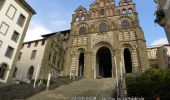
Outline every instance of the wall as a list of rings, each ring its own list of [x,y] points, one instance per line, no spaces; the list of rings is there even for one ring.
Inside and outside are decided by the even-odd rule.
[[[39,65],[40,70],[41,68],[42,61],[44,53],[44,52],[46,45],[46,41],[44,45],[42,45],[42,42],[45,41],[44,39],[42,40],[37,40],[32,42],[28,42],[23,44],[23,47],[20,52],[22,53],[20,60],[17,62],[16,66],[18,69],[17,73],[17,77],[16,78],[23,81],[24,79],[24,81],[27,80],[27,74],[30,67],[33,66],[34,68],[33,78],[31,79],[35,79],[36,74],[38,66]],[[37,50],[37,52],[35,58],[36,59],[31,59],[31,55],[33,50]],[[36,47],[35,46],[36,41],[38,43]],[[31,44],[29,48],[28,49],[28,44]]]
[[[11,75],[13,71],[13,66],[15,66],[15,59],[17,55],[19,47],[23,41],[24,36],[25,38],[26,31],[28,27],[29,21],[30,23],[30,17],[31,19],[32,14],[31,12],[25,9],[25,7],[14,0],[6,0],[3,6],[0,10],[0,24],[1,26],[0,41],[2,41],[2,43],[0,49],[0,64],[4,63],[4,62],[8,64],[8,68],[9,67],[5,76],[5,79],[3,80],[0,79],[1,82],[7,82],[8,79]],[[17,23],[17,21],[21,13],[22,14],[26,17],[24,25],[21,28]],[[6,52],[8,46],[10,46],[15,49],[14,50],[13,54],[11,58],[8,58],[4,56]],[[20,34],[17,42],[15,42],[12,40],[11,39],[12,36],[14,31],[18,32]],[[3,23],[5,24],[2,24]]]

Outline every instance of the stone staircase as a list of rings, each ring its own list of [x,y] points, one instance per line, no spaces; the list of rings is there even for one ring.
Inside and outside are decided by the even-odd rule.
[[[107,97],[112,97],[113,95],[114,90],[116,83],[115,79],[111,78],[106,78],[104,79],[100,79],[92,80],[88,79],[83,79],[79,81],[76,81],[70,84],[61,86],[53,90],[47,90],[42,92],[27,99],[27,100],[102,100],[102,98]],[[93,97],[91,99],[89,97]],[[90,99],[86,99],[88,98]],[[95,98],[97,99],[94,99]]]

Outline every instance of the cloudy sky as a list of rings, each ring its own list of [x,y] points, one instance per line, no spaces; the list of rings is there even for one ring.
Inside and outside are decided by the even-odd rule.
[[[29,41],[42,38],[39,36],[43,34],[48,34],[48,33],[60,31],[68,29],[70,29],[71,17],[74,11],[77,7],[81,5],[89,9],[89,5],[96,0],[25,0],[36,10],[37,14],[33,16],[32,20],[29,27],[26,37],[24,41]],[[155,5],[154,0],[133,0],[136,4],[137,6],[137,10],[139,14],[139,18],[141,26],[145,34],[145,37],[147,41],[147,46],[165,44],[167,44],[167,41],[165,33],[163,29],[158,25],[154,23],[154,19],[155,19],[154,13],[156,8],[156,3]],[[117,5],[120,0],[115,0]]]

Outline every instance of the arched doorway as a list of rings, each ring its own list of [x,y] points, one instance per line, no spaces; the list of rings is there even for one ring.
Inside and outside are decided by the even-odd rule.
[[[124,51],[124,57],[125,69],[126,73],[132,73],[132,65],[131,54],[128,48],[125,48]]]
[[[0,79],[4,79],[5,77],[6,72],[8,67],[7,64],[2,64],[0,67]]]
[[[31,80],[33,76],[34,71],[34,67],[32,66],[31,66],[28,71],[27,76],[28,79]]]
[[[78,76],[83,76],[84,74],[84,53],[80,53],[79,58],[79,65],[78,72]]]
[[[112,62],[111,53],[109,49],[110,48],[105,47],[101,47],[97,52],[96,59],[96,76],[98,77],[107,78],[112,77]]]

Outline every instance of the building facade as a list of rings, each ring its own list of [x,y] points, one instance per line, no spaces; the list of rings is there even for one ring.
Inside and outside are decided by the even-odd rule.
[[[161,46],[159,49],[158,47],[157,56],[158,59],[157,59],[159,67],[159,68],[163,69],[168,68],[170,68],[170,45],[165,45]]]
[[[143,32],[139,24],[138,16],[135,5],[131,0],[121,0],[118,7],[113,0],[97,0],[90,5],[90,10],[88,11],[83,7],[81,6],[77,8],[72,16],[71,30],[67,48],[65,52],[64,69],[64,75],[82,76],[85,78],[89,78],[94,79],[98,77],[106,78],[111,77],[115,77],[118,72],[118,74],[122,72],[124,73],[141,73],[145,71],[145,70],[149,68],[149,63],[147,55],[146,43]]]
[[[156,17],[155,22],[157,23],[165,29],[165,32],[169,42],[170,44],[170,0],[155,0],[155,1],[158,5],[158,7],[156,13]]]
[[[94,79],[99,77],[104,78],[115,77],[121,73],[141,73],[150,67],[148,59],[146,45],[144,35],[139,23],[138,16],[135,5],[131,0],[120,0],[118,7],[113,0],[97,0],[90,5],[90,10],[88,11],[82,6],[78,7],[72,17],[71,29],[65,31],[43,35],[43,39],[47,39],[44,48],[43,52],[37,50],[41,48],[34,49],[34,43],[35,42],[31,42],[33,45],[30,50],[25,48],[21,52],[25,53],[18,64],[25,62],[29,65],[21,66],[25,64],[23,64],[17,66],[26,70],[24,75],[28,80],[27,76],[32,65],[36,70],[39,63],[40,67],[39,76],[40,79],[47,79],[49,73],[60,75],[65,76],[81,76],[85,78]],[[30,57],[34,50],[42,53],[41,56],[36,58],[37,60],[35,66]],[[33,80],[36,73],[33,73]],[[28,45],[26,42],[24,45]]]
[[[159,68],[158,62],[158,58],[157,54],[158,50],[161,46],[152,46],[147,48],[147,52],[149,60],[150,66],[153,68]]]
[[[62,73],[64,65],[64,51],[65,47],[64,47],[68,38],[69,32],[71,31],[67,30],[62,32],[47,34],[42,36],[43,38],[43,39],[27,42],[23,43],[23,46],[20,52],[20,54],[18,58],[18,61],[16,65],[17,70],[15,75],[14,73],[14,75],[16,79],[21,81],[28,82],[28,83],[33,79],[35,79],[36,75],[37,74],[40,79],[47,79],[48,75],[48,74],[52,73],[52,76],[55,77],[62,75]]]
[[[170,45],[161,45],[159,46],[152,46],[147,48],[148,55],[149,59],[150,65],[152,68],[162,68],[160,69],[170,68]]]
[[[32,16],[33,15],[36,13],[25,1],[26,0],[0,0],[0,82],[4,82],[5,83],[12,78],[15,66],[19,52],[25,36],[26,32]]]

